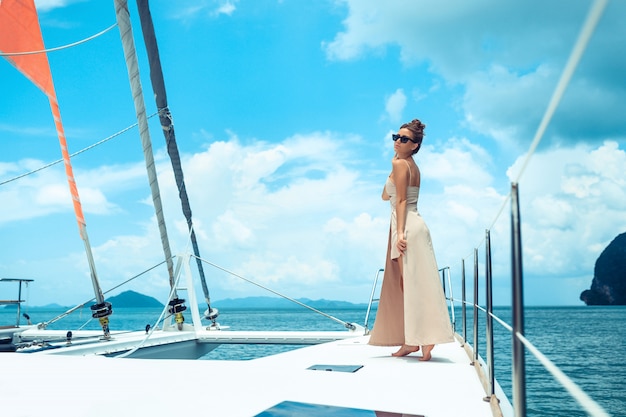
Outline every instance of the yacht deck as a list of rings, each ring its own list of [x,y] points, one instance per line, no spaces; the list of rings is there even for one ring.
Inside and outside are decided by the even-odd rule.
[[[375,347],[367,344],[368,335],[312,346],[248,361],[120,359],[95,356],[34,355],[15,353],[0,354],[0,368],[5,377],[0,380],[0,391],[3,397],[3,416],[34,416],[61,413],[66,416],[138,416],[205,415],[231,417],[294,415],[305,416],[321,415],[378,416],[494,416],[493,412],[477,373],[461,344],[457,342],[435,346],[431,362],[418,361],[419,353],[402,358],[391,357],[394,347]],[[511,415],[509,401],[501,396],[501,405],[505,415]]]

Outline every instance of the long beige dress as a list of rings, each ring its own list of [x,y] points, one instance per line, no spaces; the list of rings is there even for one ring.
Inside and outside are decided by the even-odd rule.
[[[409,186],[407,192],[407,210],[405,236],[407,248],[402,257],[396,247],[397,232],[396,221],[396,200],[397,196],[395,184],[388,178],[385,186],[391,202],[391,223],[384,277],[374,326],[371,332],[369,343],[373,345],[388,346],[406,345],[419,346],[453,342],[453,332],[440,278],[429,230],[417,210],[419,187]],[[398,262],[403,262],[404,277],[401,276]]]

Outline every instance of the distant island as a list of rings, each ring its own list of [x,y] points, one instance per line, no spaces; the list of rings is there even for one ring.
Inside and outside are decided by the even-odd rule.
[[[298,304],[283,298],[264,296],[256,297],[230,298],[219,300],[212,302],[212,307],[216,307],[221,310],[224,309],[283,309],[302,308]],[[113,305],[113,308],[163,308],[164,304],[152,297],[133,291],[125,291],[116,296],[111,297],[106,300]],[[317,300],[313,300],[306,298],[302,298],[297,300],[301,303],[317,309],[336,309],[353,308],[361,306],[366,307],[366,304],[355,304],[345,301],[327,300],[323,299]],[[198,306],[202,309],[206,309],[207,304]]]
[[[233,298],[229,298],[213,301],[211,306],[220,310],[235,309],[285,309],[304,308],[298,304],[283,298],[266,296],[254,296],[256,297]],[[164,304],[155,298],[131,290],[127,290],[115,296],[106,298],[106,301],[111,302],[114,312],[116,308],[163,308]],[[322,299],[314,300],[306,298],[301,298],[296,301],[319,310],[340,309],[366,308],[367,304],[356,304],[345,301],[331,300]],[[61,306],[57,304],[50,304],[45,306],[28,306],[32,309],[69,309],[69,306]],[[0,308],[6,308],[13,309],[18,308],[14,305],[0,306]],[[204,304],[199,306],[200,309],[206,309],[208,305]]]
[[[157,300],[156,298],[149,296],[130,290],[123,292],[118,295],[106,298],[106,301],[110,302],[115,309],[115,307],[126,308],[163,308],[164,304]],[[75,306],[64,306],[54,303],[41,306],[29,306],[30,309],[69,309]],[[10,305],[4,306],[4,308],[11,309],[16,309],[18,305]],[[89,306],[96,303],[94,302],[85,304]]]
[[[149,296],[130,290],[129,290],[119,294],[119,295],[108,298],[107,301],[111,303],[113,307],[130,308],[163,308],[164,304],[157,300],[156,298]]]
[[[300,305],[284,298],[261,296],[253,297],[237,298],[235,299],[229,298],[213,302],[212,306],[221,309],[235,308],[238,309],[285,309],[302,308]],[[306,298],[301,298],[296,300],[301,303],[314,308],[323,310],[332,309],[349,309],[362,307],[366,308],[368,304],[355,304],[347,301],[327,300],[323,299],[313,300]]]
[[[626,233],[622,233],[615,238],[603,251],[596,261],[594,269],[594,276],[591,284],[591,288],[583,291],[580,295],[580,299],[588,305],[626,305]]]

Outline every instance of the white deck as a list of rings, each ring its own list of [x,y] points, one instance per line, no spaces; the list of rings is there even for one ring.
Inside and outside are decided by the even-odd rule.
[[[395,348],[367,346],[367,335],[304,348],[260,359],[243,361],[118,359],[92,356],[83,357],[10,353],[0,354],[2,415],[23,417],[47,415],[82,416],[191,416],[208,415],[214,417],[254,416],[283,401],[308,403],[429,416],[493,416],[490,404],[484,401],[485,393],[463,348],[457,342],[436,346],[431,362],[418,362],[419,353],[403,358],[390,357]],[[353,373],[307,370],[314,365],[363,365],[361,369]]]

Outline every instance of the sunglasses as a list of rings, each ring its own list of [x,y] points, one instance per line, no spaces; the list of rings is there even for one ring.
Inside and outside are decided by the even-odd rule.
[[[394,142],[398,140],[400,140],[400,142],[404,144],[410,141],[414,143],[418,143],[418,141],[414,140],[411,138],[406,136],[402,136],[397,134],[392,134],[392,139]]]

